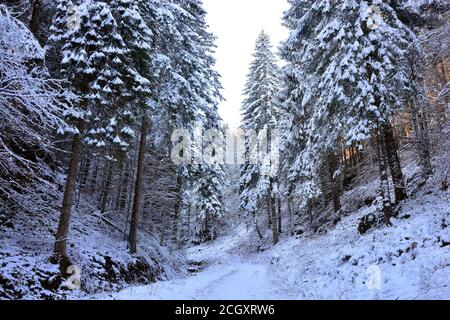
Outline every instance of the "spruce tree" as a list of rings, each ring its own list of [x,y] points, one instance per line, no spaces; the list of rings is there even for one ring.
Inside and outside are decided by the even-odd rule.
[[[278,242],[278,220],[274,204],[275,197],[279,196],[277,190],[277,172],[273,172],[273,160],[271,154],[273,146],[271,142],[271,130],[278,128],[279,108],[276,97],[279,87],[279,72],[268,35],[263,30],[257,38],[254,54],[244,91],[245,97],[242,108],[242,123],[241,128],[245,131],[256,130],[256,145],[249,141],[250,137],[246,136],[246,164],[242,165],[240,182],[241,202],[241,210],[249,214],[250,219],[257,224],[257,213],[263,203],[267,201],[268,218],[273,231],[274,244]],[[268,154],[266,159],[249,159],[257,153]]]
[[[195,177],[196,195],[196,211],[197,213],[194,218],[194,242],[199,243],[216,239],[218,235],[218,221],[223,215],[223,198],[222,198],[224,183],[224,177],[223,168],[218,164],[201,164],[198,169],[198,177]]]
[[[67,258],[67,243],[74,192],[82,148],[82,143],[100,148],[105,147],[109,143],[117,145],[122,149],[127,144],[120,138],[121,134],[129,137],[132,133],[118,125],[118,118],[129,114],[124,110],[123,99],[126,95],[122,84],[125,77],[124,72],[127,68],[125,64],[127,51],[121,36],[117,32],[117,25],[108,5],[103,2],[94,2],[86,1],[79,6],[80,20],[78,26],[72,27],[64,24],[59,18],[65,14],[59,10],[65,10],[65,6],[58,6],[58,12],[52,30],[57,35],[53,38],[61,47],[63,72],[70,86],[70,90],[78,96],[79,102],[78,107],[71,108],[66,115],[72,126],[70,132],[73,136],[71,151],[62,209],[54,249],[55,259]]]
[[[129,247],[131,253],[136,253],[137,249],[137,234],[139,215],[141,208],[143,178],[145,174],[144,169],[144,165],[147,136],[150,124],[149,113],[155,105],[155,95],[152,91],[152,86],[156,88],[157,84],[155,78],[156,73],[153,64],[156,49],[152,46],[154,43],[154,34],[151,29],[154,23],[152,3],[145,1],[115,0],[112,5],[116,14],[118,25],[118,30],[122,36],[129,53],[127,57],[129,62],[128,64],[133,67],[129,71],[125,84],[129,93],[128,100],[138,107],[133,111],[136,116],[141,119],[138,164],[129,235]]]
[[[218,103],[222,98],[220,92],[221,86],[218,73],[214,70],[215,62],[214,55],[215,43],[215,37],[207,31],[206,16],[202,1],[198,0],[184,0],[179,3],[190,15],[180,15],[182,28],[188,27],[192,32],[187,31],[192,41],[191,57],[183,72],[191,87],[192,92],[191,97],[197,109],[196,125],[200,131],[213,130],[221,136],[216,139],[220,140],[223,135],[218,112]],[[224,182],[223,161],[214,162],[208,161],[208,157],[215,157],[214,152],[219,152],[216,147],[221,148],[221,141],[203,141],[204,152],[202,162],[199,166],[194,165],[187,168],[189,173],[186,183],[192,185],[196,193],[196,205],[194,231],[194,239],[201,242],[215,239],[218,234],[218,220],[223,214],[223,190]],[[212,154],[205,154],[205,150],[210,150]]]

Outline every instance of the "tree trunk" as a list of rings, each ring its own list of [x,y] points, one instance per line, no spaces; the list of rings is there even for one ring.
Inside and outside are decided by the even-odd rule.
[[[71,156],[68,167],[68,170],[63,201],[59,223],[55,239],[54,250],[54,256],[58,259],[67,257],[67,243],[70,220],[76,181],[77,178],[81,152],[81,139],[80,135],[76,135],[73,139],[71,152]]]
[[[355,162],[355,163],[356,168],[359,164],[360,160],[360,151],[358,149],[357,145],[354,145],[353,148],[354,148]]]
[[[257,216],[256,211],[253,215],[253,217],[255,225],[255,229],[257,233],[260,240],[264,240],[262,239],[264,238],[261,232],[260,228],[258,224]]]
[[[278,233],[281,234],[282,232],[282,223],[281,206],[281,200],[279,197],[277,200],[277,210],[278,226]]]
[[[379,169],[380,187],[380,197],[382,198],[382,202],[384,217],[386,225],[390,225],[390,219],[393,215],[391,199],[390,198],[390,193],[388,177],[387,170],[387,164],[385,152],[385,146],[383,142],[384,140],[381,135],[379,128],[376,132],[376,152]]]
[[[107,165],[107,174],[103,185],[101,199],[100,207],[101,209],[101,213],[105,213],[107,205],[108,201],[108,195],[109,197],[111,183],[113,170],[113,164],[108,162]]]
[[[83,161],[80,179],[80,190],[81,190],[85,191],[87,182],[89,177],[91,165],[91,159],[90,157],[86,157],[88,158],[84,161]]]
[[[210,221],[210,228],[211,240],[214,241],[216,240],[218,235],[217,224],[217,220],[215,216],[211,216]]]
[[[130,253],[133,254],[137,252],[137,232],[139,220],[139,214],[141,206],[142,194],[142,190],[144,171],[145,164],[146,142],[147,135],[149,127],[149,122],[148,118],[145,114],[142,120],[141,131],[140,144],[139,149],[137,174],[136,175],[135,193],[130,224],[129,245]]]
[[[341,153],[341,157],[343,160],[344,165],[346,168],[350,168],[351,167],[347,158],[347,149],[345,148],[344,147]]]
[[[31,15],[31,17],[29,25],[30,30],[37,39],[39,39],[38,30],[39,32],[39,18],[41,14],[41,0],[35,0],[34,3]]]
[[[294,216],[292,208],[292,193],[290,189],[288,193],[288,198],[287,200],[289,216],[290,226],[290,234],[291,236],[294,235]]]
[[[178,241],[178,236],[179,220],[180,212],[182,197],[181,192],[182,182],[181,177],[177,174],[177,179],[175,193],[176,191],[177,196],[174,208],[173,219],[172,219],[173,224],[172,235],[172,241],[176,244]]]
[[[188,204],[187,209],[187,231],[186,229],[187,235],[187,239],[190,239],[191,237],[191,206],[192,205]]]
[[[273,236],[273,243],[274,245],[278,243],[279,242],[279,238],[277,222],[277,215],[276,210],[274,204],[274,198],[273,200],[271,189],[272,191],[272,183],[271,181],[270,185],[268,197],[268,213],[271,219],[271,225]]]
[[[90,183],[89,190],[90,188],[90,193],[93,194],[96,192],[97,188],[97,184],[98,172],[99,172],[98,167],[99,165],[97,160],[95,160],[93,166],[93,171]]]
[[[126,163],[122,166],[122,171],[120,181],[120,185],[118,189],[117,198],[116,196],[115,210],[120,213],[122,213],[125,206],[125,202],[126,192],[128,185],[129,173],[127,169],[128,169]]]
[[[313,209],[313,203],[311,199],[308,199],[307,202],[306,209],[308,217],[309,215],[311,229],[313,229],[314,220]]]
[[[165,242],[165,238],[167,226],[167,211],[165,208],[163,211],[162,223],[161,232],[160,245],[163,246]]]
[[[145,195],[144,197],[144,201],[143,216],[145,224],[148,228],[148,229],[152,230],[154,229],[153,220],[153,216],[150,203],[150,197],[149,195]]]
[[[385,143],[386,156],[387,160],[390,170],[393,183],[396,203],[398,203],[406,199],[407,195],[405,182],[398,154],[398,148],[395,139],[392,126],[390,123],[386,123],[383,127]]]
[[[83,168],[85,160],[83,159],[82,158],[80,154],[80,158],[79,171],[77,176],[78,188],[76,188],[76,195],[77,197],[75,207],[77,210],[81,199],[82,187],[83,172]]]
[[[136,162],[132,161],[131,167],[132,165],[131,172],[129,178],[129,182],[126,188],[126,197],[124,203],[125,212],[130,213],[131,211],[131,206],[134,204],[133,201],[135,193],[136,177]],[[139,150],[137,150],[135,157],[136,156],[137,156]],[[139,149],[139,145],[138,147],[136,149]]]
[[[431,162],[431,153],[430,149],[431,147],[428,124],[428,121],[426,113],[422,108],[417,107],[415,102],[410,102],[410,108],[412,117],[412,121],[414,129],[414,141],[416,148],[418,154],[419,164],[421,168],[421,174],[424,180],[427,180],[429,176],[433,175],[433,170]]]
[[[339,157],[331,150],[328,154],[328,158],[329,180],[331,183],[331,196],[334,210],[335,214],[341,210],[340,193],[341,195],[341,185],[340,178],[335,176],[336,171],[339,169]]]

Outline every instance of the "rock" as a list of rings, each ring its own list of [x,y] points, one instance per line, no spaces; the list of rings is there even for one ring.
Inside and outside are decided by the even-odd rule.
[[[361,235],[365,234],[367,231],[374,227],[378,225],[378,220],[375,214],[369,214],[364,216],[359,220],[358,231]]]
[[[442,181],[441,186],[441,190],[443,191],[447,191],[449,187],[448,179],[446,178]]]

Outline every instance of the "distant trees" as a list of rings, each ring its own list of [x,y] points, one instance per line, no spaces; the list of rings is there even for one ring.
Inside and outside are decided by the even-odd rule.
[[[218,226],[219,219],[223,217],[223,199],[222,197],[225,177],[224,176],[223,170],[220,164],[204,164],[199,165],[195,185],[195,190],[197,195],[195,215],[192,219],[193,235],[194,242],[200,243],[211,240],[215,240],[219,234]]]

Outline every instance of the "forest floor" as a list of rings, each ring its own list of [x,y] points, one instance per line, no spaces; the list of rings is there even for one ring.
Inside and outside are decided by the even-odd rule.
[[[286,237],[274,247],[270,247],[270,236],[261,243],[255,236],[254,230],[248,230],[242,225],[235,227],[231,232],[214,243],[189,248],[186,253],[193,265],[203,264],[205,266],[189,276],[156,283],[146,286],[133,286],[113,294],[101,294],[89,297],[93,299],[174,300],[193,299],[242,299],[246,300],[261,299],[273,300],[284,299],[450,299],[450,192],[426,189],[413,198],[403,203],[392,227],[380,226],[363,235],[357,233],[358,218],[373,211],[373,207],[364,207],[341,220],[335,228],[321,235],[305,235],[294,237]]]

